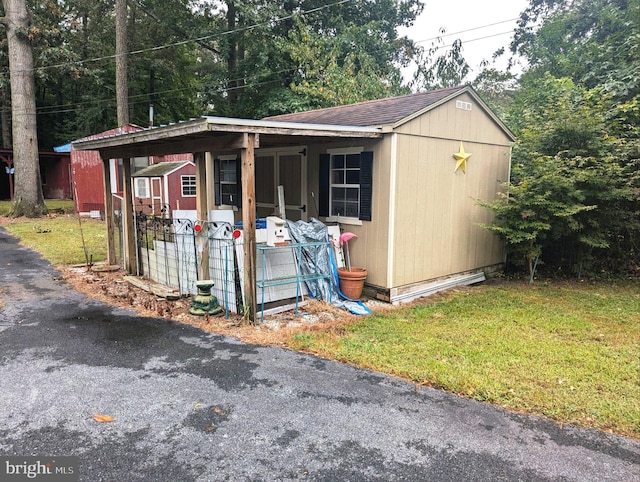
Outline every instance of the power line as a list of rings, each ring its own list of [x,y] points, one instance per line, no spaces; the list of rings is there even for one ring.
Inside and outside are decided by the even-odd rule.
[[[442,38],[469,32],[494,26],[515,21],[519,18],[513,18],[511,19],[505,20],[498,22],[493,23],[467,29],[456,32],[450,33],[445,33],[442,35],[422,40],[414,41],[416,43],[421,43],[436,40]]]
[[[513,31],[505,31],[507,32],[503,32],[489,35],[472,39],[468,40],[462,41],[461,40],[463,48],[465,44],[471,43],[477,41],[484,40],[490,38],[496,37],[513,33]],[[455,44],[450,44],[448,45],[442,46],[438,46],[437,45],[436,50],[440,49],[444,49],[452,47]]]
[[[325,5],[311,9],[293,13],[289,15],[268,20],[267,21],[235,29],[195,38],[175,42],[168,44],[131,51],[125,55],[138,55],[144,53],[160,51],[168,48],[180,46],[195,42],[197,43],[212,39],[216,37],[221,37],[242,32],[250,31],[260,27],[269,25],[312,13],[354,1],[352,0],[340,0],[331,4]],[[30,71],[38,71],[69,66],[79,66],[91,62],[96,62],[106,60],[115,59],[119,55],[111,55],[82,60],[65,62],[53,65],[37,67]],[[6,70],[2,73],[9,73]]]

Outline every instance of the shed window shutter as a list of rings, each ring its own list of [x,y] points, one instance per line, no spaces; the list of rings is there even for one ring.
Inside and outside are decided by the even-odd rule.
[[[319,204],[318,211],[318,216],[328,217],[330,213],[329,206],[329,194],[330,186],[329,182],[330,178],[330,164],[331,156],[328,154],[320,154],[319,163],[319,189],[318,198]]]
[[[359,181],[360,185],[360,206],[359,219],[365,221],[372,221],[372,199],[373,157],[373,152],[369,151],[361,152],[360,167],[360,177]]]
[[[241,209],[242,206],[242,164],[241,159],[236,159],[236,197],[234,205]]]
[[[220,159],[214,159],[214,203],[217,207],[223,204],[221,181],[221,168],[222,164]],[[239,159],[235,159],[236,171],[236,194],[233,198],[233,206],[242,207],[242,194],[241,171],[241,163]]]
[[[221,164],[220,159],[214,159],[214,204],[217,206],[221,205],[221,197],[222,199],[220,176],[221,178]]]

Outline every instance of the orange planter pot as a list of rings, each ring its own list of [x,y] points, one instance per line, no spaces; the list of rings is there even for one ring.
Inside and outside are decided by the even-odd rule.
[[[340,290],[344,295],[351,299],[357,299],[361,296],[365,280],[367,276],[367,270],[363,268],[352,267],[350,272],[347,268],[338,268],[338,274]]]

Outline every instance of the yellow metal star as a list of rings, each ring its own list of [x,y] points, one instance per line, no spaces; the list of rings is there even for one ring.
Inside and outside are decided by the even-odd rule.
[[[466,175],[466,161],[471,157],[472,153],[466,153],[463,146],[462,142],[460,142],[459,152],[452,155],[457,161],[454,171],[455,173],[460,167]]]

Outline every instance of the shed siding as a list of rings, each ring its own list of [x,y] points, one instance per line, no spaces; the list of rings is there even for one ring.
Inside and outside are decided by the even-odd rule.
[[[503,242],[478,225],[491,222],[491,213],[476,205],[476,199],[491,200],[501,188],[501,183],[508,180],[510,160],[510,139],[466,94],[459,99],[474,103],[471,111],[456,109],[454,100],[405,124],[399,128],[397,172],[396,195],[396,220],[394,228],[393,277],[392,288],[501,263],[503,259]],[[458,151],[461,140],[466,152],[473,154],[467,163],[466,175],[460,168],[454,173],[456,162],[452,155]]]
[[[476,141],[488,144],[509,145],[509,140],[505,133],[475,101],[471,96],[465,93],[443,105],[438,107],[419,117],[397,128],[396,133],[462,141]],[[472,103],[472,110],[468,111],[456,108],[456,100]]]
[[[366,267],[369,273],[366,283],[382,287],[386,287],[389,238],[390,187],[389,183],[390,175],[391,141],[389,136],[380,141],[358,140],[318,145],[309,145],[308,150],[308,206],[313,206],[317,203],[319,184],[319,155],[329,149],[355,147],[363,147],[363,151],[373,151],[373,185],[372,208],[372,221],[363,221],[361,225],[355,225],[341,224],[342,230],[352,232],[359,237],[349,242],[351,265]],[[311,217],[317,217],[314,206],[309,213]],[[311,197],[311,192],[315,193],[316,200]],[[330,225],[335,222],[326,222]]]

